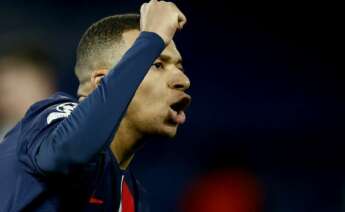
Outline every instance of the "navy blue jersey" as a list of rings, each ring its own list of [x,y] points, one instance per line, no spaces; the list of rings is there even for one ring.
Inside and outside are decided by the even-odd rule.
[[[164,48],[164,43],[158,35],[148,32],[142,32],[134,44],[121,59],[117,66],[112,69],[107,76],[102,79],[100,85],[87,97],[79,103],[75,98],[63,93],[58,93],[31,106],[25,116],[5,137],[0,146],[0,212],[17,211],[118,211],[120,206],[122,179],[126,180],[129,188],[134,197],[136,211],[142,211],[146,209],[142,194],[143,189],[128,170],[120,170],[109,146],[120,122],[135,92],[152,64]]]

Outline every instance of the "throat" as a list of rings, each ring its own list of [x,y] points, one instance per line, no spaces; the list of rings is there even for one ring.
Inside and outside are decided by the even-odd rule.
[[[139,146],[139,144],[141,137],[139,133],[129,127],[125,119],[123,119],[120,124],[118,129],[114,136],[114,137],[110,146],[112,152],[117,161],[118,164],[121,170],[126,170],[129,166],[134,157],[135,153]]]

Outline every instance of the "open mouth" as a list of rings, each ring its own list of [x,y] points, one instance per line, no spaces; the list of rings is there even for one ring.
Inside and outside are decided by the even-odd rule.
[[[174,123],[178,124],[182,124],[185,122],[186,118],[185,111],[190,104],[191,103],[191,99],[189,96],[185,96],[178,101],[170,105],[171,111],[172,109],[171,117]]]
[[[186,110],[188,106],[189,106],[191,102],[191,98],[186,96],[184,97],[178,101],[174,103],[171,105],[170,106],[171,109],[177,112]]]

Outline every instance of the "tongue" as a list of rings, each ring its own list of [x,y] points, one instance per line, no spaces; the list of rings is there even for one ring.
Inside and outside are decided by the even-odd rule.
[[[174,118],[175,122],[179,124],[183,124],[186,120],[186,116],[184,112],[185,111],[178,111],[180,112],[176,113],[176,117],[175,115]]]

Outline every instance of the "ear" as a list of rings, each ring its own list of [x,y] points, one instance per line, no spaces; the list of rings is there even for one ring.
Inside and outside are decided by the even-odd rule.
[[[102,78],[107,74],[108,70],[106,69],[100,69],[93,71],[91,74],[91,85],[93,88],[94,90],[100,83]]]

